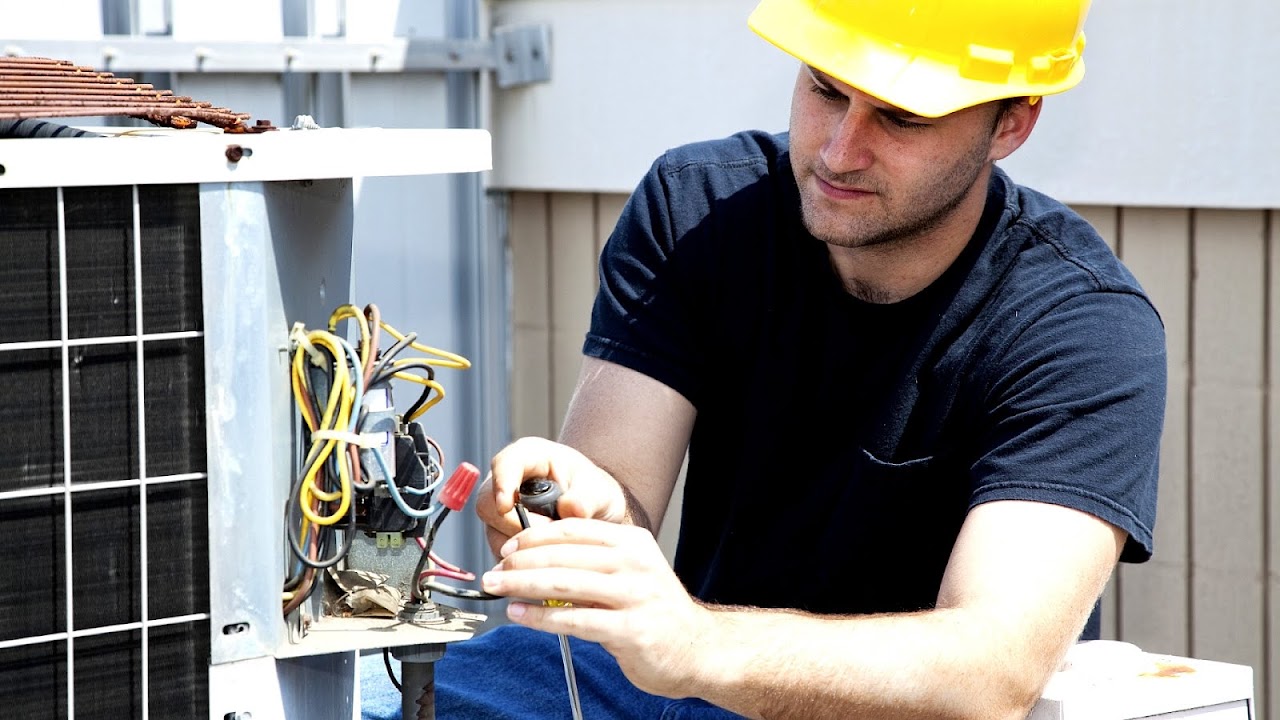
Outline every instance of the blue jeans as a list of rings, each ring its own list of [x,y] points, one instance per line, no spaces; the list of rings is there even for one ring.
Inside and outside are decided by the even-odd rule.
[[[571,716],[557,636],[516,625],[502,625],[472,639],[449,644],[442,658],[435,663],[436,720],[562,720]],[[626,679],[615,660],[600,645],[570,638],[584,720],[738,720],[742,717],[699,699],[674,700],[642,692]],[[401,696],[389,680],[380,654],[361,657],[362,720],[401,720]]]

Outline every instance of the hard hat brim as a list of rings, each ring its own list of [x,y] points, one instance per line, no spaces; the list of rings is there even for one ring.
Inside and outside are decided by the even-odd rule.
[[[922,117],[936,118],[986,102],[1012,97],[1049,95],[1065,91],[1080,82],[1085,72],[1084,59],[1078,59],[1066,77],[1054,83],[1029,83],[1015,74],[1003,82],[991,82],[963,77],[955,65],[881,41],[818,17],[805,0],[763,0],[748,18],[748,26],[767,41],[803,62],[859,90],[897,107]]]

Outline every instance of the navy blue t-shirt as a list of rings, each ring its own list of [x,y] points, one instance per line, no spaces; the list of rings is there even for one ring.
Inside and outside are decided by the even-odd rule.
[[[1088,223],[1062,204],[1013,182],[997,168],[980,228],[956,262],[933,285],[905,301],[881,306],[845,294],[828,261],[827,246],[804,231],[785,135],[750,132],[674,149],[658,159],[630,199],[600,259],[600,286],[583,352],[643,373],[682,393],[698,410],[690,446],[675,570],[692,594],[709,602],[837,613],[908,611],[933,607],[952,546],[968,510],[981,502],[1024,498],[1064,505],[1096,515],[1129,533],[1121,560],[1140,563],[1151,557],[1159,446],[1165,400],[1165,339],[1160,319],[1139,285]]]

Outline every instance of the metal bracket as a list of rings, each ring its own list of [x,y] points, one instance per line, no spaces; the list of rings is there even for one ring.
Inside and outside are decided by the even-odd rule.
[[[550,29],[547,25],[496,28],[490,40],[394,38],[381,42],[361,42],[335,38],[288,37],[276,42],[189,42],[161,36],[109,35],[97,40],[28,40],[0,38],[0,51],[2,55],[53,58],[109,72],[260,73],[354,72],[494,71],[499,88],[508,88],[550,80]]]
[[[550,81],[550,28],[547,24],[534,26],[498,27],[493,30],[493,40],[496,62],[495,72],[497,84],[501,89]]]

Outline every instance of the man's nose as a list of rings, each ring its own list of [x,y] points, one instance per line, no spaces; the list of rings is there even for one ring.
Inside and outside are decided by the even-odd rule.
[[[829,170],[836,174],[866,170],[874,163],[873,145],[876,131],[874,112],[851,102],[850,107],[831,130],[830,134],[822,148],[821,158]]]

